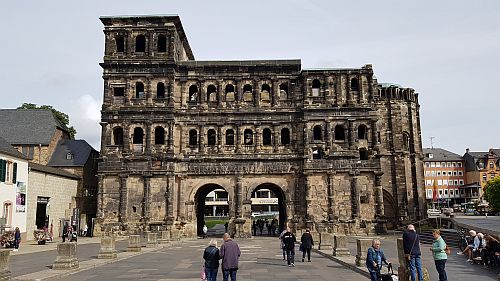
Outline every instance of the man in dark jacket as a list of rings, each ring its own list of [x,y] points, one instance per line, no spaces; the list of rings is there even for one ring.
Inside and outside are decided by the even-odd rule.
[[[205,269],[206,277],[207,281],[216,281],[217,274],[219,266],[219,258],[220,260],[219,250],[217,247],[217,242],[214,238],[210,242],[209,246],[205,249],[203,256],[203,257],[205,261]]]
[[[222,260],[223,280],[228,281],[230,275],[232,281],[236,281],[236,273],[238,269],[238,264],[241,253],[238,244],[231,239],[229,233],[224,233],[223,238],[224,242],[220,250],[220,256]]]
[[[290,267],[294,267],[295,245],[296,239],[295,235],[291,232],[289,227],[287,227],[286,231],[283,235],[283,241],[284,247],[286,251],[287,261],[288,266]]]
[[[307,252],[308,263],[309,262],[311,262],[310,256],[311,254],[311,250],[314,244],[312,235],[310,233],[310,229],[308,228],[306,228],[306,232],[301,236],[301,242],[303,254],[302,261],[303,263],[306,255]]]
[[[411,281],[416,281],[417,274],[418,272],[418,281],[423,281],[423,276],[421,258],[420,239],[417,233],[416,235],[415,227],[411,224],[407,226],[407,231],[403,235],[403,243],[404,253],[407,261],[408,261],[411,279]]]

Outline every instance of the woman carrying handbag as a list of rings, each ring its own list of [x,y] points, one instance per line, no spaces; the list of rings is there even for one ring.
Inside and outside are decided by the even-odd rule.
[[[212,281],[216,281],[219,264],[220,257],[219,253],[219,249],[217,247],[217,241],[213,238],[204,252],[203,257],[205,261],[204,265],[202,269],[201,278],[203,280]]]

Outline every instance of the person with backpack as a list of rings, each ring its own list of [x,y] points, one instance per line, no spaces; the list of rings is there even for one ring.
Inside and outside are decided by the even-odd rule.
[[[217,274],[219,266],[220,255],[219,250],[217,247],[217,242],[214,238],[210,242],[208,247],[204,250],[203,259],[205,260],[204,267],[207,281],[216,281],[217,277]]]
[[[416,232],[414,226],[410,224],[407,228],[407,230],[403,235],[403,243],[404,253],[409,266],[411,281],[415,281],[418,273],[418,281],[423,281],[423,275],[421,258],[420,241],[420,237]]]
[[[432,253],[435,264],[436,269],[439,275],[439,281],[447,281],[447,275],[445,269],[445,267],[447,259],[447,246],[440,234],[440,230],[435,229],[432,234],[434,238],[434,241],[430,250]]]

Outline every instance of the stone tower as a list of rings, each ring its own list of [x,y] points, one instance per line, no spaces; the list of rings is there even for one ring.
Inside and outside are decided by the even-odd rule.
[[[272,190],[279,200],[280,226],[288,224],[299,229],[308,225],[319,231],[383,231],[386,226],[423,217],[423,177],[418,95],[411,89],[392,84],[378,84],[370,64],[361,68],[302,70],[300,60],[195,61],[178,15],[155,16],[101,17],[105,36],[105,51],[103,64],[104,94],[102,110],[102,132],[98,206],[99,225],[129,231],[136,229],[167,229],[175,236],[194,237],[203,224],[203,206],[206,195],[215,189],[224,189],[228,194],[230,231],[234,236],[245,237],[250,235],[251,193],[262,188]]]

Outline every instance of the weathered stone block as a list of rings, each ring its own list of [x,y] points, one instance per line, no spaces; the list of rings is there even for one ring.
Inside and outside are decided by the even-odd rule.
[[[346,256],[350,256],[350,251],[347,245],[347,236],[343,235],[334,235],[333,240],[334,240],[333,255],[339,257]]]
[[[329,233],[322,232],[321,234],[320,232],[320,240],[318,249],[323,250],[332,249],[333,234]]]
[[[11,280],[11,272],[9,271],[10,255],[10,250],[2,249],[0,251],[0,280]]]
[[[114,237],[104,236],[106,237],[101,237],[100,250],[98,255],[98,259],[113,259],[117,257],[117,253],[115,245],[116,245]]]
[[[314,244],[313,248],[319,249],[317,248],[319,248],[320,238],[320,234],[318,232],[312,231],[310,232],[314,242]]]
[[[157,235],[157,233],[153,232],[148,232],[147,235],[147,247],[150,248],[154,248],[158,246]]]
[[[76,253],[77,249],[77,244],[74,242],[65,242],[57,244],[57,256],[53,264],[52,268],[57,270],[61,269],[65,270],[70,269],[74,269],[79,267],[79,264]]]
[[[166,230],[162,231],[161,230],[158,234],[158,243],[163,244],[167,244],[170,240],[170,231]]]
[[[368,249],[370,248],[372,243],[372,239],[357,239],[357,245],[356,264],[358,266],[364,266],[366,259]]]
[[[129,243],[127,249],[128,252],[140,252],[141,250],[141,239],[140,235],[130,235],[129,238]]]

